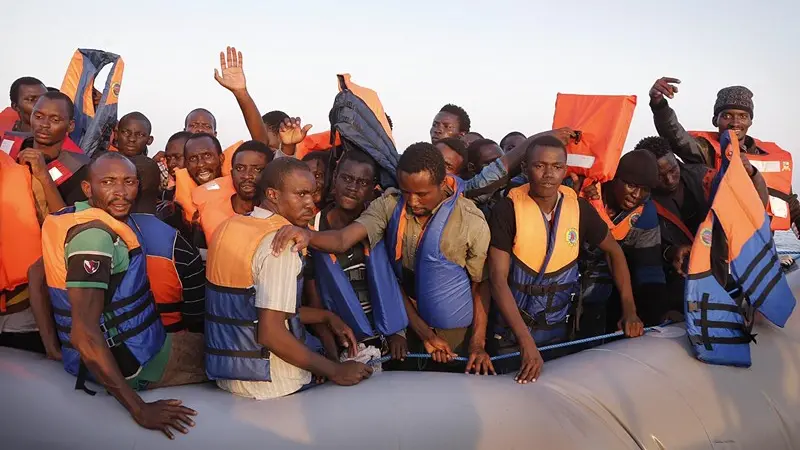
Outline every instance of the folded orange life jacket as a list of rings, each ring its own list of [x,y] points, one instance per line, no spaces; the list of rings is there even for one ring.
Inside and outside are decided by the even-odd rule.
[[[14,126],[19,119],[19,116],[17,112],[9,106],[4,109],[0,113],[0,134],[3,134],[7,131],[13,130]]]
[[[791,218],[789,212],[788,200],[792,192],[791,186],[793,166],[791,153],[781,148],[775,143],[762,141],[754,139],[756,146],[764,154],[746,154],[747,159],[763,175],[769,191],[769,202],[767,206],[767,213],[771,216],[770,230],[787,230],[791,228]],[[690,131],[691,135],[696,138],[701,138],[707,141],[715,151],[714,168],[719,170],[721,159],[719,133],[715,132],[706,132]]]
[[[14,305],[6,303],[5,291],[9,291],[28,282],[27,269],[42,255],[41,232],[36,212],[31,182],[31,176],[28,168],[18,164],[7,154],[0,152],[0,313],[4,313]],[[23,304],[14,309],[24,309]],[[27,303],[26,298],[19,303]]]

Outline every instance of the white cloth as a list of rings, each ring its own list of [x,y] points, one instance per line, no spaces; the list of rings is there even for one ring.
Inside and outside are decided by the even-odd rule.
[[[302,269],[302,262],[299,255],[287,248],[279,257],[273,257],[271,246],[275,234],[273,233],[264,238],[257,249],[252,262],[252,272],[256,290],[255,307],[296,314],[297,278]],[[267,399],[285,396],[297,391],[303,386],[311,382],[312,377],[310,372],[292,365],[282,360],[274,353],[270,353],[270,370],[271,382],[257,382],[233,380],[217,380],[218,387],[237,395],[258,399]],[[273,213],[257,206],[250,216],[262,219],[269,218]],[[288,328],[288,321],[284,324]]]
[[[34,317],[30,308],[27,308],[17,313],[0,316],[0,333],[19,333],[36,332],[38,329]]]
[[[378,362],[382,356],[380,349],[373,346],[366,346],[362,343],[358,343],[358,352],[355,358],[350,358],[347,348],[340,354],[340,361],[343,362],[353,360],[369,365],[373,368],[373,374],[382,372],[382,365]]]

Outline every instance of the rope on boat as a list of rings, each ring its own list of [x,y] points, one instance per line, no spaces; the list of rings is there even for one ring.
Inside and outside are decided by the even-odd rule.
[[[537,348],[540,352],[579,345],[592,342],[623,336],[624,331],[617,331],[617,332],[579,339],[577,340],[549,345]],[[520,356],[520,351],[491,357],[490,360],[493,361],[507,359]],[[427,353],[408,353],[405,358],[430,359],[431,355]],[[391,360],[391,356],[387,355],[379,359],[370,361],[369,364],[375,365],[385,363]],[[667,322],[661,325],[648,327],[644,329],[645,333],[656,331],[660,331],[662,327],[671,323]],[[468,357],[457,356],[451,361],[468,362]]]

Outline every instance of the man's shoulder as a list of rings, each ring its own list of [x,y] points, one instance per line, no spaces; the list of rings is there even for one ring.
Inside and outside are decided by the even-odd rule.
[[[476,220],[481,220],[485,222],[485,217],[483,213],[473,201],[466,198],[462,196],[459,196],[456,202],[457,207],[461,209],[465,219],[469,221]]]

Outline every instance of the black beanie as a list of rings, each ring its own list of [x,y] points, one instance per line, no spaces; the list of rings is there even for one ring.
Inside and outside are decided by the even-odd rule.
[[[722,89],[718,92],[716,101],[714,107],[714,117],[716,118],[721,111],[728,109],[742,110],[749,113],[752,120],[754,105],[752,100],[753,94],[749,89],[743,86],[731,86]]]
[[[646,150],[634,150],[623,155],[619,162],[615,178],[618,178],[627,183],[652,189],[658,186],[658,165],[656,157],[650,152]]]

